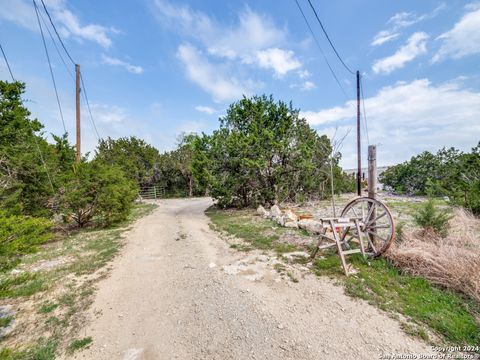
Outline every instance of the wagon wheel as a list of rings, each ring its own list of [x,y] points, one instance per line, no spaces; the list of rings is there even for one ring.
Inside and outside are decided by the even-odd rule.
[[[394,220],[389,210],[385,204],[377,200],[366,197],[359,197],[347,204],[341,213],[341,217],[348,218],[360,218],[361,232],[368,236],[369,250],[374,257],[379,256],[387,250],[394,240],[395,236],[395,225]],[[350,232],[354,237],[359,238],[356,230],[352,229]]]

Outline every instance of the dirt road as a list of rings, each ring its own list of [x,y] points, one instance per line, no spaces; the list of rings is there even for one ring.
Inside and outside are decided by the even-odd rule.
[[[99,283],[99,290],[89,315],[90,321],[78,336],[92,336],[93,342],[90,348],[76,354],[75,359],[222,359],[378,359],[382,353],[412,354],[429,353],[426,345],[405,335],[396,321],[364,302],[351,299],[343,294],[343,289],[330,280],[305,273],[298,283],[281,278],[271,265],[274,258],[259,254],[247,255],[232,249],[210,229],[204,211],[212,202],[208,199],[177,199],[161,201],[154,213],[138,221],[127,237],[127,244],[113,263],[111,275]]]

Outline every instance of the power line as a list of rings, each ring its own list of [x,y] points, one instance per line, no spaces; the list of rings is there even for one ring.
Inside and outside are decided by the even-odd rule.
[[[61,53],[53,36],[44,19],[44,18],[40,11],[39,13],[40,17],[44,25],[57,52],[65,68],[72,79],[74,79],[74,76],[72,72],[66,63]]]
[[[14,83],[16,81],[14,77],[10,66],[7,58],[3,48],[0,42],[0,48],[4,58],[6,64],[11,77]]]
[[[323,57],[329,69],[337,84],[345,96],[348,102],[348,96],[340,82],[329,62],[318,40],[309,23],[307,18],[304,13],[298,1],[299,0],[295,0],[295,1],[300,12],[305,22],[311,33],[313,38]]]
[[[44,47],[48,63],[53,84],[56,96],[56,98],[60,114],[65,134],[67,132],[63,115],[63,113],[60,102],[57,89],[54,75],[49,55],[42,26],[40,21],[39,12],[35,0],[33,0],[34,7],[36,12],[37,19],[41,34]]]
[[[336,55],[347,71],[351,73],[353,75],[355,74],[345,63],[337,51],[335,47],[321,21],[311,1],[312,0],[307,0],[314,13],[316,18],[320,25],[322,30]]]
[[[363,91],[363,77],[360,77],[360,86],[361,94],[363,109],[364,124],[365,130],[367,137],[367,141],[368,145],[370,145],[368,128],[367,115],[366,117],[365,103]]]
[[[100,140],[100,137],[94,120],[92,114],[88,99],[86,89],[84,83],[82,74],[80,74],[80,76],[82,87],[82,93],[84,96],[87,106],[89,112],[90,118],[91,123],[96,134],[98,140]]]
[[[69,53],[60,36],[56,28],[45,4],[43,0],[41,0],[44,10],[47,15],[52,26],[64,50],[72,63],[75,65],[76,63],[72,58]],[[35,0],[34,2],[34,3],[36,7]]]

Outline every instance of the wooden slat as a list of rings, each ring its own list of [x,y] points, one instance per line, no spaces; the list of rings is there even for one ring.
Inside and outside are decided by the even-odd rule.
[[[342,251],[344,255],[354,254],[357,253],[361,253],[361,250],[359,249],[354,249],[350,250]]]

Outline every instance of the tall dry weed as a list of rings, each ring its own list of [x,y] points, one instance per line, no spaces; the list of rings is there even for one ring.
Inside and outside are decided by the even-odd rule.
[[[463,293],[480,302],[480,220],[474,217],[466,211],[461,209],[454,209],[454,215],[449,221],[449,230],[446,236],[442,237],[432,232],[425,232],[418,230],[406,230],[402,237],[402,241],[393,245],[385,255],[397,267],[407,273],[426,278],[434,283]]]

